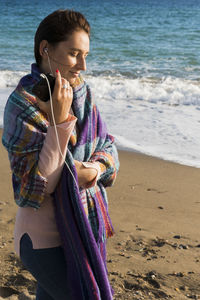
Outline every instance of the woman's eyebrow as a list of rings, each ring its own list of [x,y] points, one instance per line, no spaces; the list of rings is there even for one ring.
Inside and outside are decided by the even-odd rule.
[[[81,50],[83,49],[74,48],[70,48],[70,50],[75,51],[81,52],[85,52],[85,51]],[[87,55],[89,52],[90,51],[86,51],[86,52]]]

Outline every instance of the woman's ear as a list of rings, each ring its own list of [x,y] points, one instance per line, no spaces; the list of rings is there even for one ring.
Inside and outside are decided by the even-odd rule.
[[[40,43],[39,51],[42,58],[48,57],[47,56],[48,50],[48,44],[47,40],[42,40]]]

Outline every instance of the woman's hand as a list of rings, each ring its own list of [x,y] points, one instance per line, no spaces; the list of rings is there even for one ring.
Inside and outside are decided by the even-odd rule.
[[[78,177],[78,182],[79,186],[83,188],[87,188],[91,187],[94,179],[96,178],[97,174],[97,170],[93,168],[87,168],[82,165],[82,163],[76,160],[74,161]]]
[[[56,77],[54,89],[52,96],[53,108],[54,113],[55,123],[58,124],[65,122],[68,117],[69,112],[71,107],[73,96],[73,91],[69,83],[66,79],[62,78],[59,71],[57,69],[56,73]],[[50,121],[50,124],[53,125],[53,121],[50,103],[50,101],[47,102],[41,101],[38,97],[37,100],[39,107],[43,112],[47,113]],[[67,86],[67,88],[63,88],[63,84]]]

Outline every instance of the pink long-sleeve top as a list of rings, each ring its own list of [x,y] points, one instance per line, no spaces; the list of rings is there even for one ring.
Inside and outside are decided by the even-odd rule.
[[[76,117],[69,115],[67,121],[56,126],[58,134],[62,155],[60,154],[55,132],[54,126],[48,126],[47,133],[45,139],[39,158],[38,166],[41,173],[47,180],[47,185],[45,198],[39,209],[35,209],[31,207],[19,207],[17,212],[15,225],[14,236],[15,252],[20,256],[20,238],[26,233],[30,236],[34,249],[57,247],[61,245],[60,235],[57,228],[54,212],[53,201],[51,194],[54,190],[59,180],[62,171],[70,137],[71,134],[76,122]],[[82,163],[86,167],[95,168],[97,171],[97,176],[93,182],[94,186],[100,175],[101,169],[99,163]],[[87,203],[83,203],[86,211],[87,209]]]

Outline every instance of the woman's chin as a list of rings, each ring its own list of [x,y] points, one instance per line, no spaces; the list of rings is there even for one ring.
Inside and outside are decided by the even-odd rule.
[[[66,76],[60,75],[67,80],[70,84],[71,85],[73,85],[75,82],[76,80],[77,79],[71,76]]]
[[[72,85],[75,83],[76,79],[77,78],[72,78],[68,79],[68,80],[71,86]]]

